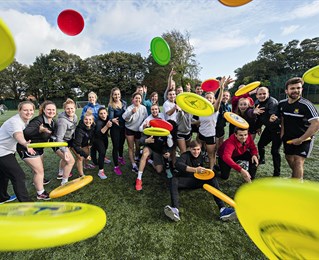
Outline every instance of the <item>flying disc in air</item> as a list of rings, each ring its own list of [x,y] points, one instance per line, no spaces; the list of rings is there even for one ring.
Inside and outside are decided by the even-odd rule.
[[[312,139],[309,137],[304,140],[303,141],[303,142],[308,141],[310,141]],[[289,144],[292,144],[292,140],[289,140],[285,143]]]
[[[81,14],[78,12],[74,10],[70,9],[66,9],[59,14],[57,21],[57,23],[61,31],[66,34],[70,36],[74,36],[80,34],[84,27],[84,20]]]
[[[89,175],[88,175],[81,177],[68,182],[65,184],[58,187],[49,193],[50,198],[58,198],[66,195],[81,188],[86,185],[93,181],[93,177]]]
[[[173,125],[165,120],[161,119],[154,119],[150,120],[149,124],[153,127],[157,127],[165,129],[169,131],[172,131],[173,129]]]
[[[214,112],[214,108],[213,106],[208,100],[201,96],[197,94],[188,92],[183,92],[185,93],[181,93],[176,96],[176,102],[179,107],[190,114],[198,116],[209,116],[213,114]]]
[[[233,7],[241,6],[246,4],[250,2],[251,1],[253,0],[219,0],[220,2],[221,3],[226,6]]]
[[[240,96],[249,92],[253,90],[258,87],[261,83],[260,81],[256,81],[251,83],[250,83],[239,89],[235,92],[235,96]]]
[[[1,71],[11,64],[14,59],[16,48],[14,40],[12,35],[9,29],[2,19],[0,19],[0,71]]]
[[[171,132],[166,129],[158,127],[148,127],[143,130],[143,132],[145,135],[154,136],[168,136],[170,133]]]
[[[194,177],[201,180],[207,180],[212,179],[215,175],[215,174],[212,170],[208,169],[207,168],[204,172],[200,173],[194,173]]]
[[[208,184],[204,184],[203,187],[203,188],[209,192],[222,200],[228,204],[233,207],[237,206],[236,205],[235,201],[225,194],[219,190],[215,188]]]
[[[256,180],[251,184],[242,185],[235,196],[236,205],[236,213],[241,224],[249,236],[262,252],[266,255],[268,259],[319,259],[319,227],[318,223],[319,215],[319,210],[316,206],[319,199],[319,184],[314,182],[306,182],[302,183],[298,180],[292,179],[269,178]]]
[[[303,74],[303,77],[302,77],[305,82],[311,84],[319,84],[319,65],[317,66],[316,66],[310,69]]]
[[[39,143],[32,143],[28,144],[28,148],[45,148],[60,147],[64,147],[68,146],[68,143],[66,142],[43,142]]]
[[[212,92],[216,91],[219,87],[219,81],[217,79],[211,78],[212,79],[208,79],[203,82],[202,81],[201,88],[204,90],[202,91],[208,92]]]
[[[150,45],[150,49],[152,54],[152,56],[157,63],[162,66],[163,66],[167,65],[170,61],[171,55],[170,48],[168,44],[163,38],[159,37],[154,37],[156,38],[153,38]]]
[[[240,128],[244,129],[248,129],[249,127],[249,125],[247,121],[238,115],[232,112],[225,112],[224,114],[224,118],[230,123]]]
[[[97,206],[81,203],[57,202],[29,202],[27,203],[13,203],[1,205],[0,210],[0,227],[1,231],[0,240],[0,251],[7,251],[30,250],[59,246],[72,243],[86,239],[99,233],[104,227],[106,223],[106,215],[103,209]]]

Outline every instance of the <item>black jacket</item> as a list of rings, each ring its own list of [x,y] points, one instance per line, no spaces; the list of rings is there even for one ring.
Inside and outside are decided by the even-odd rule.
[[[276,132],[280,130],[280,120],[278,119],[274,122],[270,122],[269,119],[272,114],[274,114],[278,116],[279,119],[278,101],[274,98],[270,97],[263,102],[259,102],[259,100],[256,100],[255,105],[255,107],[259,105],[259,108],[264,108],[265,112],[257,116],[256,129],[261,128],[262,124],[263,125],[273,132],[273,131],[277,131]]]
[[[47,119],[43,114],[32,119],[26,127],[23,132],[24,136],[27,141],[31,140],[32,143],[47,142],[50,138],[51,136],[54,132],[56,127],[56,123],[53,119],[50,125]],[[45,133],[41,133],[39,132],[39,128],[42,123],[44,127],[45,127],[51,131],[51,134]]]
[[[179,173],[178,175],[181,176],[189,177],[193,177],[193,173],[189,172],[186,171],[187,166],[192,167],[196,167],[203,166],[204,162],[204,159],[201,153],[196,159],[193,155],[192,155],[190,151],[186,151],[185,153],[181,154],[181,156],[176,159],[176,163],[175,166]]]
[[[82,120],[80,120],[77,126],[75,131],[75,135],[73,141],[72,146],[76,152],[77,153],[86,158],[89,156],[82,148],[88,146],[92,144],[93,140],[94,133],[95,129],[95,125],[92,125],[90,129],[85,126]]]

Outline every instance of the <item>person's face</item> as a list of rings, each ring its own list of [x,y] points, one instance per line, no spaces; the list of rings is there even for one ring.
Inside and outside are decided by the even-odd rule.
[[[167,97],[170,102],[174,102],[176,97],[175,91],[171,91],[169,92]]]
[[[46,105],[46,106],[43,111],[43,112],[47,118],[51,118],[55,117],[56,113],[56,106],[52,104],[48,104],[50,105]]]
[[[99,117],[100,119],[105,121],[107,119],[107,115],[108,115],[106,110],[104,109],[102,110],[100,110],[99,113]]]
[[[179,93],[183,93],[183,88],[182,87],[178,87],[176,90],[176,95],[181,94]]]
[[[159,109],[158,106],[152,106],[151,109],[151,113],[153,117],[157,117],[159,113]]]
[[[152,96],[151,100],[153,104],[158,102],[158,95],[156,94]]]
[[[195,92],[196,94],[201,95],[202,95],[203,91],[201,87],[196,87]]]
[[[247,110],[249,106],[248,102],[244,100],[245,101],[241,101],[238,103],[238,107],[240,111],[246,111]]]
[[[201,147],[200,146],[196,146],[196,147],[190,149],[190,151],[193,157],[197,158],[200,154],[201,152]]]
[[[214,104],[215,100],[215,98],[213,94],[206,94],[205,97],[211,104]]]
[[[96,96],[93,94],[89,94],[88,97],[89,103],[95,104],[96,102]]]
[[[133,99],[133,101],[132,101],[135,106],[139,106],[141,104],[142,100],[141,96],[139,95],[135,95]]]
[[[246,141],[248,137],[248,130],[238,130],[236,134],[235,132],[235,135],[237,139],[240,143],[242,143],[246,142]]]
[[[83,118],[83,122],[85,126],[89,127],[93,124],[94,120],[92,115],[88,116],[86,116]]]
[[[138,87],[136,90],[136,92],[141,94],[142,96],[143,94],[143,87]]]
[[[66,116],[73,117],[75,113],[75,108],[74,104],[70,103],[72,104],[67,104],[65,108],[65,113],[68,115]]]
[[[269,96],[269,95],[268,91],[264,88],[260,88],[260,90],[259,88],[256,94],[256,98],[261,102],[265,101]]]
[[[23,121],[27,121],[31,119],[34,114],[34,108],[32,104],[25,104],[21,107],[21,111],[20,109],[19,114],[20,116]]]
[[[115,90],[112,95],[113,101],[115,101],[115,102],[120,100],[121,98],[121,94],[119,90]]]
[[[303,88],[302,89],[302,85],[301,83],[298,83],[294,84],[288,85],[287,90],[286,88],[285,92],[288,96],[290,98],[294,100],[299,99],[301,97]]]
[[[229,92],[225,92],[224,94],[223,92],[222,101],[223,103],[227,103],[229,101],[230,97],[230,93]]]

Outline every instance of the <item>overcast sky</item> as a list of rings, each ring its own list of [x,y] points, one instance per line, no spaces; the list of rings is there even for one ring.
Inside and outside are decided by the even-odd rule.
[[[254,0],[247,4],[240,7],[226,7],[217,0],[144,0],[101,1],[95,0],[62,1],[46,0],[30,0],[26,1],[12,0],[0,0],[0,16],[9,27],[14,37],[17,48],[16,59],[23,64],[32,64],[37,56],[49,53],[51,49],[61,49],[78,55],[83,59],[94,55],[106,53],[113,51],[122,51],[132,53],[140,53],[144,57],[148,56],[150,42],[153,37],[160,36],[165,32],[177,29],[183,34],[188,31],[191,37],[191,43],[195,48],[196,57],[202,68],[200,75],[200,80],[223,75],[234,75],[234,70],[255,59],[263,43],[270,39],[277,43],[286,44],[293,39],[302,40],[319,36],[319,0]],[[66,9],[74,9],[81,13],[85,21],[85,27],[81,34],[74,36],[68,36],[61,32],[57,25],[57,18],[60,12]]]

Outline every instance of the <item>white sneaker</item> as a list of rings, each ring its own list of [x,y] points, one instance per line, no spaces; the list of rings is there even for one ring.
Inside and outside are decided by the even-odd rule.
[[[176,221],[180,221],[179,210],[176,208],[172,207],[168,205],[164,207],[164,211],[165,215],[171,219],[172,220]]]

